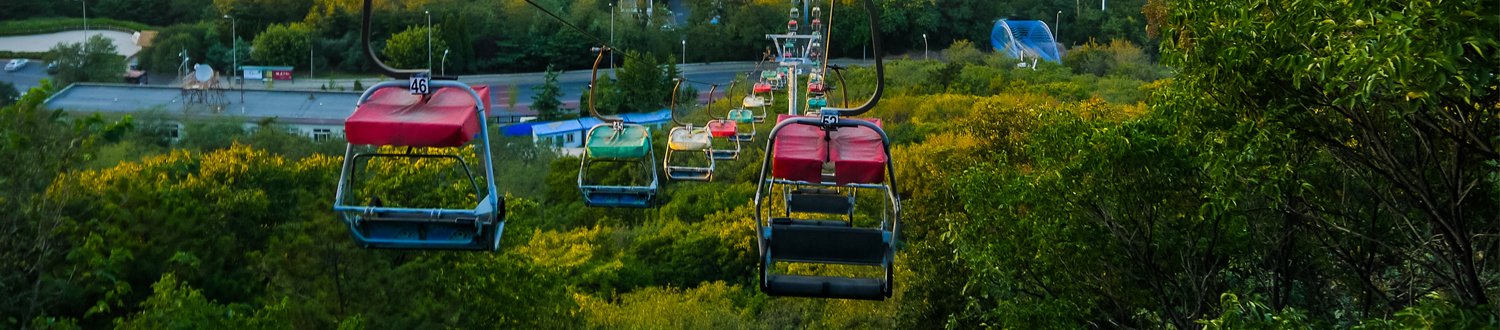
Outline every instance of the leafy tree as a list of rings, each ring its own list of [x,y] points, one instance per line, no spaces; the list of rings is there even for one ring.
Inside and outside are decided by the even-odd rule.
[[[670,79],[662,68],[662,63],[653,55],[628,51],[623,53],[624,65],[616,71],[617,83],[616,87],[623,102],[620,105],[620,113],[643,112],[653,111],[662,107],[670,97],[671,86]]]
[[[1294,6],[1281,3],[1242,3],[1234,5],[1203,6],[1172,2],[1162,26],[1164,62],[1180,70],[1161,106],[1193,121],[1184,125],[1209,129],[1185,138],[1205,142],[1209,172],[1225,189],[1212,191],[1222,209],[1250,202],[1276,212],[1268,217],[1290,224],[1280,232],[1303,248],[1317,251],[1340,276],[1325,286],[1290,265],[1279,265],[1272,306],[1280,307],[1286,284],[1350,288],[1337,294],[1363,297],[1358,308],[1379,315],[1389,306],[1402,306],[1432,289],[1445,293],[1460,307],[1492,306],[1497,298],[1492,282],[1497,270],[1477,263],[1496,252],[1498,203],[1495,180],[1500,118],[1495,115],[1500,95],[1494,88],[1500,64],[1496,34],[1477,27],[1500,25],[1500,16],[1476,14],[1496,9],[1493,2],[1469,1],[1412,4],[1398,1],[1375,1],[1353,4],[1305,3]],[[1280,250],[1291,256],[1306,251]]]
[[[444,40],[439,37],[443,36],[441,26],[434,25],[430,49],[428,43],[428,29],[424,26],[410,26],[405,30],[392,36],[387,42],[382,52],[388,59],[388,64],[396,68],[414,69],[419,68],[427,68],[429,63],[429,56],[436,56],[441,54],[430,54],[428,50],[435,50],[439,53],[443,49],[448,47]]]
[[[545,121],[550,121],[564,119],[564,115],[561,111],[561,103],[558,98],[562,95],[557,80],[560,71],[555,70],[553,66],[548,65],[543,84],[531,88],[536,92],[532,99],[531,109],[538,113],[538,120]]]
[[[58,80],[58,84],[64,86],[77,82],[121,82],[125,69],[125,58],[115,53],[117,49],[112,40],[96,34],[91,36],[84,43],[60,43],[49,50],[46,60],[58,62],[58,72],[53,76]]]
[[[303,24],[295,23],[287,25],[278,24],[272,25],[255,37],[253,43],[254,47],[250,54],[251,60],[259,64],[268,65],[291,66],[305,65],[307,59],[304,55],[309,53],[311,45],[310,28]]]
[[[69,252],[62,234],[68,230],[64,209],[45,201],[42,195],[56,176],[90,157],[98,137],[129,129],[129,123],[107,123],[97,116],[69,120],[62,111],[42,109],[42,104],[55,90],[49,80],[42,80],[39,86],[32,89],[16,103],[0,108],[0,148],[0,152],[12,154],[11,160],[27,166],[12,166],[0,171],[0,235],[0,314],[16,317],[0,319],[0,325],[13,326],[58,306],[72,303],[67,295],[57,293],[70,287],[57,274],[66,272],[63,259]]]
[[[20,95],[15,85],[9,82],[0,82],[0,107],[8,106],[16,102]]]

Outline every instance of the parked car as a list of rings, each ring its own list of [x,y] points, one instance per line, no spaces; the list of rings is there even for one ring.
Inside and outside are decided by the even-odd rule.
[[[16,71],[25,66],[30,61],[26,59],[11,59],[6,65],[4,69],[5,71],[10,72]]]
[[[54,74],[58,73],[58,65],[59,65],[57,61],[52,61],[50,62],[49,62],[46,68],[46,73],[50,75],[50,74]]]

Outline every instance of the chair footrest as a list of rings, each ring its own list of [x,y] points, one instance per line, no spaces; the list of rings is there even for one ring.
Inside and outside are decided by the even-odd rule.
[[[737,150],[710,150],[710,158],[717,160],[733,160],[737,158],[738,152]]]
[[[595,207],[612,207],[645,208],[650,207],[655,191],[625,192],[601,191],[585,191],[583,198],[586,206]]]
[[[840,215],[850,214],[854,206],[852,199],[833,190],[823,189],[799,189],[791,192],[787,197],[787,207],[790,212],[799,212]]]
[[[704,167],[667,167],[667,171],[666,174],[669,179],[676,180],[689,180],[708,181],[712,174],[712,169]]]
[[[498,224],[483,226],[476,226],[472,223],[379,221],[364,220],[351,227],[359,244],[368,248],[389,249],[425,249],[448,250],[494,250],[498,239]]]
[[[777,261],[866,265],[876,266],[885,264],[889,246],[885,240],[884,230],[870,228],[853,228],[845,226],[803,225],[794,224],[779,225],[773,223],[770,227],[769,245],[771,259]]]
[[[856,299],[869,300],[885,300],[885,284],[883,280],[870,278],[860,278],[792,275],[768,275],[763,291],[769,295],[820,298]]]
[[[806,219],[784,218],[772,218],[770,222],[774,225],[786,225],[809,226],[845,227],[851,227],[850,223],[846,221],[832,220],[814,220]]]

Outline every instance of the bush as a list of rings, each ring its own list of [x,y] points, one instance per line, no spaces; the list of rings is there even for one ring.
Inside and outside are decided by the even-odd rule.
[[[1161,77],[1160,70],[1156,65],[1152,64],[1140,48],[1134,44],[1124,40],[1115,40],[1107,44],[1099,44],[1092,41],[1072,49],[1063,57],[1063,64],[1078,74],[1092,74],[1096,76],[1121,76],[1133,78],[1145,81],[1152,81]]]
[[[56,32],[83,28],[85,21],[81,18],[40,18],[0,22],[0,36],[26,35]],[[133,32],[156,29],[153,27],[142,23],[104,18],[92,18],[87,21],[89,29],[121,30]]]

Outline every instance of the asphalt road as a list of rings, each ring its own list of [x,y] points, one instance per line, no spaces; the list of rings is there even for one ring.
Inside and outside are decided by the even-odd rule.
[[[0,81],[4,81],[15,85],[18,92],[24,92],[38,85],[42,78],[47,78],[48,76],[45,72],[45,64],[38,60],[33,59],[24,67],[14,72],[6,71],[0,71]],[[0,63],[8,63],[11,59],[0,59]]]

